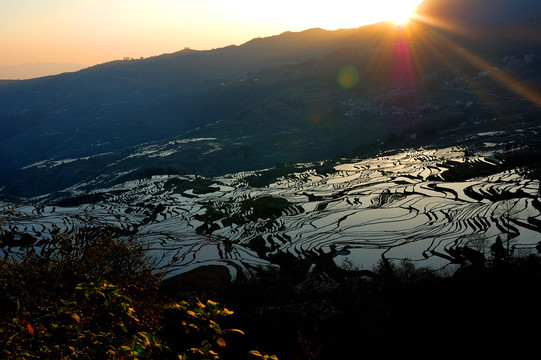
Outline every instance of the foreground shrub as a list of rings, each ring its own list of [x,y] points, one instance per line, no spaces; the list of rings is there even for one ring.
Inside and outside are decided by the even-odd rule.
[[[131,306],[132,300],[123,294],[121,289],[104,281],[95,283],[79,284],[68,299],[56,298],[52,295],[41,305],[37,307],[27,301],[16,300],[17,306],[15,312],[3,312],[0,324],[1,328],[0,338],[4,346],[0,353],[2,358],[11,359],[133,359],[142,359],[151,358],[152,354],[160,351],[164,348],[154,334],[147,332],[148,326],[140,322]]]
[[[50,238],[40,242],[40,247],[30,247],[10,252],[0,262],[0,344],[0,358],[15,359],[70,359],[147,358],[157,351],[165,349],[153,334],[158,330],[161,313],[160,304],[156,302],[160,278],[152,272],[152,263],[146,258],[144,248],[137,242],[114,239],[111,229],[104,230],[82,227],[69,234],[53,230]]]
[[[173,353],[180,353],[179,357],[181,360],[190,359],[205,359],[216,360],[220,358],[220,351],[227,347],[225,336],[232,333],[244,334],[241,330],[235,329],[223,329],[218,322],[221,318],[234,314],[233,312],[208,299],[205,304],[196,298],[191,298],[190,300],[170,303],[165,305],[167,313],[166,320],[166,324],[163,332],[164,336],[170,339],[169,343],[174,344]]]
[[[56,229],[50,233],[50,238],[39,241],[39,246],[13,247],[1,246],[4,233],[0,233],[0,248],[4,248],[5,257],[0,259],[0,359],[189,359],[212,360],[223,359],[228,334],[243,334],[241,330],[221,328],[219,321],[233,312],[215,302],[208,300],[204,303],[195,298],[185,301],[175,302],[166,298],[161,291],[162,277],[157,275],[143,245],[135,241],[116,238],[117,229],[106,228],[76,227],[72,233],[63,233]],[[273,358],[253,352],[252,357]]]

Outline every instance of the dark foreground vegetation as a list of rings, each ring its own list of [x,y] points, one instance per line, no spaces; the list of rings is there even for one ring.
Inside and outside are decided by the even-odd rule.
[[[67,234],[53,230],[49,239],[27,248],[9,248],[4,245],[13,241],[14,234],[7,230],[0,233],[0,245],[4,256],[0,260],[0,359],[218,359],[227,354],[229,337],[242,335],[241,330],[221,328],[217,320],[234,313],[209,299],[202,302],[197,298],[175,301],[164,294],[160,275],[153,271],[153,263],[146,255],[146,250],[141,244],[115,238],[115,230],[84,227]],[[242,358],[265,358],[261,353],[247,350]]]
[[[496,358],[518,359],[539,358],[541,259],[537,251],[517,258],[499,241],[487,250],[487,256],[465,257],[457,271],[446,273],[416,267],[409,261],[394,263],[384,259],[374,270],[361,270],[350,265],[339,267],[325,253],[316,258],[301,260],[283,254],[268,258],[280,268],[254,269],[256,276],[240,276],[232,283],[220,267],[208,267],[164,280],[147,256],[144,245],[121,237],[114,229],[99,229],[83,226],[69,234],[52,231],[47,239],[26,248],[5,246],[14,235],[7,229],[0,234],[0,331],[0,359],[273,359],[275,354],[280,359],[380,359],[413,358],[419,359]]]

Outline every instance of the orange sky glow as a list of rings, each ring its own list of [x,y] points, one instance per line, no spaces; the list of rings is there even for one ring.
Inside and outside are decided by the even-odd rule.
[[[0,5],[0,78],[10,78],[9,68],[24,64],[41,63],[70,63],[85,67],[126,57],[141,58],[179,51],[186,47],[203,50],[241,44],[253,38],[276,35],[286,31],[300,31],[316,27],[332,30],[342,28],[353,28],[385,20],[399,20],[412,11],[422,0],[333,1],[327,2],[276,0],[272,2],[200,0],[196,1],[172,0],[42,0],[1,0]]]

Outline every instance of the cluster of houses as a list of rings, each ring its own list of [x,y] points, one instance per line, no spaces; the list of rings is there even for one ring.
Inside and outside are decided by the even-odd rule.
[[[431,112],[438,111],[440,107],[432,103],[414,104],[403,99],[410,95],[410,91],[396,89],[372,98],[362,97],[345,99],[339,100],[339,103],[347,109],[344,113],[344,118],[352,118],[361,114],[366,113],[381,115],[408,116],[413,117],[421,117],[425,114]]]

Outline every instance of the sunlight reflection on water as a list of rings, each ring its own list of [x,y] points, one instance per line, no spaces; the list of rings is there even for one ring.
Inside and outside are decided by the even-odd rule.
[[[539,232],[534,222],[541,220],[540,206],[536,205],[540,181],[526,178],[517,171],[508,171],[480,178],[457,182],[427,180],[428,175],[440,175],[446,168],[438,165],[450,160],[456,163],[465,161],[463,147],[435,150],[414,150],[337,165],[334,172],[322,175],[309,170],[282,178],[265,188],[248,187],[243,179],[252,173],[213,179],[216,183],[209,192],[201,193],[190,189],[178,194],[163,185],[171,178],[191,182],[195,177],[163,176],[148,180],[125,183],[102,191],[126,190],[104,202],[67,208],[46,206],[40,214],[34,206],[22,205],[16,209],[11,224],[16,230],[45,235],[55,226],[69,232],[81,220],[135,230],[137,238],[150,244],[154,256],[174,274],[187,271],[201,265],[226,265],[232,273],[254,266],[270,266],[258,251],[264,249],[265,253],[289,252],[299,257],[312,257],[323,252],[347,249],[350,255],[338,255],[334,260],[338,265],[346,259],[365,269],[371,268],[383,257],[398,260],[407,258],[422,266],[442,267],[450,262],[449,251],[456,247],[471,245],[471,239],[485,238],[488,245],[499,235],[503,237],[510,233],[517,248],[533,248],[539,239]],[[262,203],[263,209],[254,209],[247,205],[252,200],[272,196],[288,200],[290,205],[277,215],[263,215],[270,204]],[[150,216],[157,205],[161,205],[160,212]],[[469,162],[485,161],[481,158],[470,157]]]

